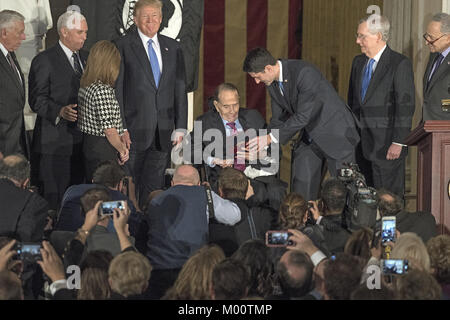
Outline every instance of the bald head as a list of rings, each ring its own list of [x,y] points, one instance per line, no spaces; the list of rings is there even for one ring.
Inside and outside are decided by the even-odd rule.
[[[183,165],[179,167],[178,167],[175,172],[172,180],[172,184],[173,186],[178,185],[190,185],[195,186],[200,185],[200,178],[197,169],[190,165]]]
[[[0,176],[6,178],[13,180],[21,184],[28,180],[30,176],[30,166],[26,158],[21,155],[10,155],[3,158],[0,163]]]

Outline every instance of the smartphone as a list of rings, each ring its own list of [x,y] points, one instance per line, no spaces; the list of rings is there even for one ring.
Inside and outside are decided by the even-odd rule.
[[[17,252],[18,259],[22,260],[23,261],[27,261],[33,263],[40,260],[42,261],[42,256],[40,250],[42,247],[41,243],[16,243],[15,249]]]
[[[385,275],[401,275],[407,273],[409,268],[408,260],[407,260],[386,259],[388,260],[381,260],[381,265],[382,273]]]
[[[396,236],[396,217],[394,216],[390,216],[386,217],[382,217],[382,222],[381,239],[383,245],[387,242],[395,242]]]
[[[284,247],[289,245],[293,245],[293,242],[289,240],[289,238],[292,234],[287,231],[267,231],[266,234],[266,245],[269,247]]]
[[[113,201],[103,202],[99,210],[99,215],[108,216],[112,216],[114,213],[114,209],[117,208],[121,210],[124,210],[125,208],[125,201],[123,200],[119,201]]]

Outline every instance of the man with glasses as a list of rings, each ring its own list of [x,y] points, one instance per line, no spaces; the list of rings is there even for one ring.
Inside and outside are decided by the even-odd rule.
[[[389,38],[390,24],[387,18],[379,15],[372,15],[360,21],[357,32],[356,42],[361,48],[362,54],[355,57],[353,61],[348,96],[348,103],[361,122],[361,141],[357,151],[357,162],[369,185],[377,188],[386,188],[403,198],[404,193],[405,177],[405,161],[408,149],[404,142],[410,132],[412,119],[415,108],[415,98],[414,75],[411,61],[407,57],[392,50],[386,45]]]
[[[450,29],[450,15],[446,13],[437,13],[432,19],[427,28],[427,32],[423,36],[431,52],[429,61],[424,75],[423,84],[423,93],[424,97],[423,108],[423,121],[432,120],[450,120]]]

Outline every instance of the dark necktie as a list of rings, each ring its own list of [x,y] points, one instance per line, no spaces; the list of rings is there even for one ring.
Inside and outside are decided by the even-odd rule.
[[[284,97],[284,89],[283,82],[282,81],[278,81],[278,82],[280,89],[281,92]]]
[[[366,66],[364,70],[364,74],[362,82],[361,91],[361,101],[363,101],[367,92],[367,90],[369,86],[372,75],[373,65],[375,61],[374,59],[370,59],[369,63]]]
[[[153,40],[151,38],[148,42],[148,53],[150,58],[150,62],[156,86],[157,87],[159,86],[160,74],[161,76],[160,68],[157,56],[155,51],[152,45],[153,44]]]
[[[6,56],[9,63],[15,76],[16,76],[19,81],[20,83],[21,81],[21,80],[18,74],[18,70],[14,61],[11,54],[8,52],[7,56]]]
[[[238,163],[237,160],[237,147],[235,144],[234,149],[234,162],[233,167],[238,170],[240,171],[244,171],[246,167],[245,163]],[[235,122],[229,122],[225,124],[232,130],[231,132],[231,136],[234,136],[238,134],[238,130],[237,130]]]
[[[80,64],[79,60],[78,55],[75,51],[72,56],[74,61],[74,69],[78,76],[81,77],[83,73],[83,71]]]
[[[429,84],[431,81],[433,77],[436,73],[438,69],[444,58],[445,57],[441,54],[440,54],[435,58],[435,62],[433,64],[430,75],[429,79],[427,84]]]

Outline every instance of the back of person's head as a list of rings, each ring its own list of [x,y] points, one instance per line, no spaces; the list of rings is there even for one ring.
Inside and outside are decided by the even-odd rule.
[[[266,66],[269,65],[273,66],[276,65],[277,61],[271,54],[270,52],[263,48],[258,47],[252,50],[248,53],[244,61],[243,66],[243,71],[247,73],[258,73],[263,72]]]
[[[343,182],[336,178],[330,178],[324,182],[321,192],[321,198],[325,208],[326,213],[342,213],[344,209],[346,204],[347,194],[348,191]]]
[[[399,276],[395,279],[395,284],[399,299],[402,300],[441,300],[442,290],[436,279],[428,272],[419,270],[414,270],[410,269],[405,275]]]
[[[402,199],[397,195],[385,189],[381,189],[377,191],[378,209],[381,216],[394,216],[403,211],[404,207],[404,203]]]
[[[258,239],[254,240],[249,240],[243,243],[239,248],[232,256],[232,258],[243,262],[247,268],[249,276],[249,285],[248,296],[257,296],[264,297],[269,296],[272,292],[273,285],[272,282],[272,276],[273,270],[272,265],[272,261],[270,257],[270,251],[263,241]]]
[[[431,269],[438,282],[441,284],[450,284],[450,235],[440,235],[430,239],[427,243],[426,247],[429,254],[430,260]]]
[[[277,265],[276,270],[278,280],[281,288],[284,294],[291,298],[299,298],[305,295],[313,289],[313,276],[314,266],[307,254],[301,251],[295,250],[291,250],[284,253]]]
[[[115,292],[125,297],[142,294],[146,290],[150,276],[152,268],[147,258],[141,254],[136,252],[129,251],[117,255],[110,263],[108,274],[110,287]]]
[[[92,188],[87,191],[81,196],[80,201],[84,214],[93,209],[98,201],[106,202],[107,201],[111,201],[111,198],[109,193],[107,189],[101,188]]]
[[[109,188],[115,189],[125,177],[125,171],[114,161],[107,161],[101,163],[96,169],[93,175],[93,180],[92,178],[94,184],[99,184],[105,186]]]
[[[212,274],[214,267],[224,259],[225,259],[225,255],[222,249],[216,245],[206,245],[200,249],[185,262],[174,284],[167,292],[163,299],[172,300],[207,300],[211,299],[211,295],[210,290],[212,282]]]
[[[371,258],[371,244],[373,236],[373,231],[368,228],[364,227],[356,231],[351,234],[346,243],[344,250],[344,252],[352,255],[360,257],[367,261]]]
[[[383,283],[382,283],[380,288],[374,289],[369,289],[366,283],[363,283],[356,289],[351,293],[350,300],[396,300],[397,298],[396,292],[392,289],[388,287]]]
[[[177,167],[174,173],[172,180],[172,186],[179,185],[197,186],[200,185],[200,177],[197,169],[196,169],[191,165],[182,165],[178,167]]]
[[[248,179],[242,171],[237,170],[233,168],[228,167],[221,170],[219,177],[218,183],[219,189],[223,198],[228,199],[245,199],[248,187]]]
[[[238,300],[246,297],[248,292],[249,276],[247,270],[243,262],[232,258],[226,258],[214,267],[212,275],[212,286],[211,290],[213,299],[218,300]]]
[[[344,253],[338,253],[334,259],[329,259],[325,265],[324,274],[326,297],[330,300],[349,300],[352,292],[359,286],[363,271],[364,263],[361,258]]]
[[[281,204],[279,212],[279,220],[280,228],[285,229],[297,229],[304,225],[304,220],[308,210],[308,204],[306,200],[300,194],[292,192],[286,196]]]
[[[20,184],[22,184],[30,178],[30,165],[26,158],[19,154],[14,155],[10,155],[5,157],[0,163],[0,178],[4,178],[11,179],[15,181]]]
[[[395,245],[391,253],[391,259],[404,259],[409,261],[409,267],[430,272],[430,258],[427,251],[426,247],[421,238],[414,233],[408,232],[400,235],[396,241]]]
[[[80,266],[81,272],[81,286],[77,296],[78,300],[100,300],[110,298],[110,289],[108,281],[108,271],[109,265],[113,258],[110,252],[101,250],[89,252],[83,260]]]
[[[119,73],[121,57],[117,47],[112,42],[105,40],[101,40],[94,44],[94,46],[90,49],[85,70],[81,78],[80,87],[85,88],[98,81],[109,86],[114,87]]]
[[[8,270],[0,271],[0,300],[23,300],[24,298],[21,280],[20,280],[16,274]]]

